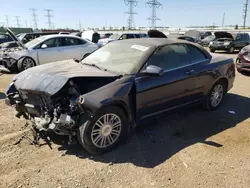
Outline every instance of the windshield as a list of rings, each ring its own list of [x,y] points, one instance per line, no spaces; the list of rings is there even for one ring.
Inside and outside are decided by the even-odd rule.
[[[32,47],[42,41],[47,37],[43,36],[41,37],[39,37],[26,43],[25,46],[28,48]]]
[[[145,46],[128,43],[109,43],[109,44],[101,48],[95,52],[91,54],[82,61],[83,64],[93,64],[103,69],[121,74],[130,74],[143,55],[145,54],[148,49],[148,46]]]

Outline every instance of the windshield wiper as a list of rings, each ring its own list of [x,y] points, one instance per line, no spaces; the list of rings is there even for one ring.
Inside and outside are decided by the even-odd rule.
[[[104,69],[100,67],[95,64],[82,63],[85,65],[91,66],[99,69],[99,70],[106,71],[108,70],[106,69]]]

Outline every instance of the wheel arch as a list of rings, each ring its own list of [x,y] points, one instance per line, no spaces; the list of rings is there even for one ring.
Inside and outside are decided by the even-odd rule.
[[[25,58],[29,58],[33,60],[34,61],[36,66],[38,65],[38,62],[36,61],[35,60],[33,57],[25,55],[26,56],[21,57],[18,61],[18,63],[23,61]]]
[[[216,83],[215,81],[212,87],[217,83],[219,82],[223,82],[224,83],[226,88],[225,89],[225,94],[227,92],[228,88],[228,79],[226,77],[223,77],[219,78],[217,81],[216,79]]]
[[[131,119],[131,114],[129,112],[129,108],[123,101],[117,100],[118,101],[113,101],[109,103],[102,106],[98,111],[102,110],[103,109],[111,106],[115,106],[121,109],[124,113],[128,119]]]

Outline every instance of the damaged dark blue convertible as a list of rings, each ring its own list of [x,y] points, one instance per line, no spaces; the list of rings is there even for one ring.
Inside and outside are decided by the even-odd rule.
[[[197,103],[203,103],[207,109],[212,110],[219,108],[228,90],[232,88],[235,76],[235,68],[233,59],[220,56],[212,56],[204,49],[196,44],[181,40],[172,40],[161,38],[147,38],[143,39],[132,39],[113,42],[99,49],[79,62],[73,60],[47,64],[28,69],[14,77],[6,92],[7,98],[6,103],[14,107],[17,112],[17,117],[23,117],[32,122],[33,128],[37,134],[45,134],[51,131],[60,135],[68,135],[70,139],[77,138],[82,146],[89,152],[95,154],[109,151],[125,138],[130,128],[149,118],[178,108]]]

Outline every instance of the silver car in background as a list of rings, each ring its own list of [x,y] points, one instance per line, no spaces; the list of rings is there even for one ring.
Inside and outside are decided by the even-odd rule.
[[[37,38],[23,45],[19,40],[18,42],[22,49],[20,50],[14,51],[10,53],[2,60],[6,68],[10,70],[16,70],[16,69],[20,72],[31,67],[36,66],[42,64],[70,59],[80,59],[98,49],[97,45],[89,41],[76,36],[69,35],[65,35],[59,34],[61,35],[48,35]]]

